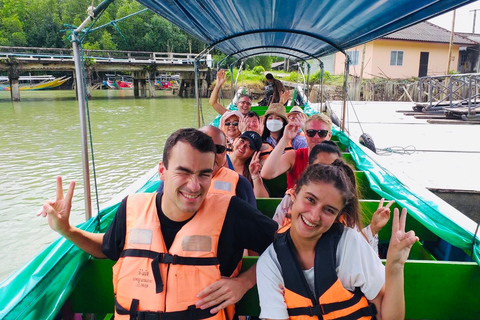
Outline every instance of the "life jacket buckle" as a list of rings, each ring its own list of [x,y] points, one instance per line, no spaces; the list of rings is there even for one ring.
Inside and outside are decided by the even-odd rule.
[[[162,261],[162,263],[166,264],[170,264],[174,262],[174,256],[168,253],[164,253]]]
[[[309,312],[311,317],[316,316],[317,316],[322,319],[323,318],[322,315],[325,314],[322,305],[316,305],[312,307],[309,307]]]

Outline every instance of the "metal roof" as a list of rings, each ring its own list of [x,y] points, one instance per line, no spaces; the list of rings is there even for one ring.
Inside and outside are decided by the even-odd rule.
[[[442,43],[450,43],[451,32],[450,31],[433,24],[425,21],[393,33],[381,38],[387,39],[391,39],[413,41],[433,42]],[[457,33],[454,33],[453,43],[460,45],[476,45],[477,43]]]
[[[240,59],[255,55],[275,55],[286,56],[304,60],[326,55],[365,43],[393,32],[475,1],[476,0],[195,0],[136,0],[205,43],[210,47],[214,47],[226,54]]]

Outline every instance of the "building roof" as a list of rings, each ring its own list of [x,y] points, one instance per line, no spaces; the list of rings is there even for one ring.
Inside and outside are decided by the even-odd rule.
[[[386,39],[405,40],[412,41],[432,42],[443,43],[450,43],[450,38],[451,32],[448,30],[426,21],[424,21],[396,32],[390,34],[381,38]],[[454,34],[453,42],[454,44],[466,46],[471,45],[476,45],[477,42],[471,40],[457,33]]]

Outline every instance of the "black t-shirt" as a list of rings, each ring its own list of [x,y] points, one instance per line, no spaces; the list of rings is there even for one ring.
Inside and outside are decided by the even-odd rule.
[[[232,274],[242,257],[244,249],[249,249],[261,253],[272,243],[274,235],[277,230],[278,226],[276,222],[265,216],[246,202],[234,196],[231,200],[227,210],[223,227],[219,237],[219,241],[217,255],[220,265],[220,271],[222,276],[229,276]],[[126,205],[127,197],[123,200],[109,229],[103,239],[102,251],[108,258],[117,261],[125,245],[126,223]],[[156,198],[156,206],[161,226],[161,229],[167,249],[169,249],[178,231],[191,219],[181,222],[176,222],[171,220],[165,216],[161,209],[161,200],[162,194],[159,193]]]

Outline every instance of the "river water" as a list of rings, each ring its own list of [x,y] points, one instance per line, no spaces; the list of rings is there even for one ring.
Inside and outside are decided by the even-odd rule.
[[[0,281],[31,258],[49,243],[58,238],[58,234],[49,229],[46,219],[35,216],[44,201],[55,197],[55,179],[57,175],[63,176],[65,188],[71,179],[77,182],[73,200],[71,222],[75,225],[84,221],[84,205],[80,139],[79,113],[74,91],[21,91],[21,102],[10,102],[10,92],[0,92],[0,239]],[[133,97],[133,90],[97,90],[89,103],[99,198],[100,205],[106,202],[156,165],[160,160],[165,140],[175,130],[182,127],[196,127],[196,120],[193,99],[183,99],[172,96],[170,92],[156,91],[157,99],[139,99]],[[202,103],[205,122],[211,121],[216,114],[204,98]],[[95,213],[95,201],[92,205]]]

